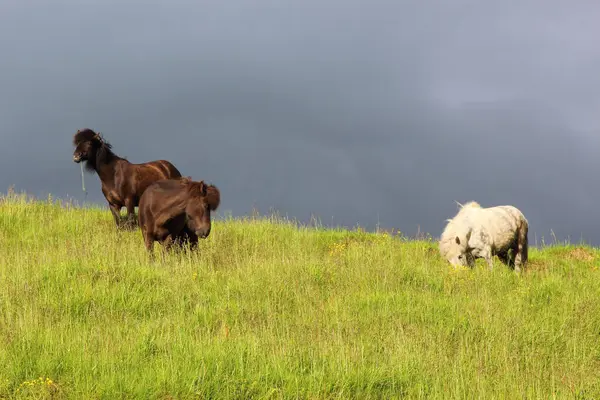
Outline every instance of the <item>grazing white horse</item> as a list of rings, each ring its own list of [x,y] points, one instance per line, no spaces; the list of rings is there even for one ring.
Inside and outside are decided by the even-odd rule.
[[[476,258],[485,258],[491,270],[493,266],[492,256],[497,255],[502,262],[514,268],[515,272],[519,272],[528,260],[528,222],[522,212],[515,207],[508,205],[483,208],[476,202],[469,202],[462,206],[454,218],[447,220],[448,223],[440,238],[439,245],[440,254],[452,264],[473,267]],[[513,254],[508,254],[511,249]]]

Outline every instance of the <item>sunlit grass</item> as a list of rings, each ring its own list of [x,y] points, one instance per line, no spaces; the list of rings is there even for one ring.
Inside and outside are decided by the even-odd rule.
[[[117,232],[107,209],[73,207],[53,201],[27,201],[24,197],[11,195],[0,202],[0,398],[298,398],[600,398],[600,251],[573,245],[530,250],[530,268],[520,277],[498,262],[492,272],[481,261],[474,270],[452,268],[440,259],[435,242],[404,240],[400,236],[304,227],[276,218],[217,219],[209,238],[201,242],[198,254],[167,254],[164,262],[148,263],[140,231]]]

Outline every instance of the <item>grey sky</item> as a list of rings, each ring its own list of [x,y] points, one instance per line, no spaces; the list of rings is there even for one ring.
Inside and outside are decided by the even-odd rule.
[[[306,222],[313,214],[328,224],[394,227],[412,236],[419,228],[436,236],[456,210],[455,201],[477,200],[484,205],[512,204],[520,208],[531,222],[531,241],[554,232],[559,236],[600,244],[597,172],[600,168],[597,150],[600,145],[600,92],[599,3],[564,1],[486,1],[312,0],[290,1],[244,0],[188,2],[79,1],[55,2],[8,0],[0,3],[0,187],[4,192],[10,184],[34,194],[83,199],[78,166],[72,162],[71,137],[78,128],[88,127],[103,132],[118,154],[136,163],[161,158],[171,160],[184,174],[215,183],[222,191],[221,213],[248,214],[254,206],[264,213],[271,208]],[[105,205],[97,176],[86,175],[89,199]]]

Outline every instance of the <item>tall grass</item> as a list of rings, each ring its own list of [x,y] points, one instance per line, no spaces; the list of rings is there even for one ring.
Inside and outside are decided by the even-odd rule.
[[[304,398],[600,398],[600,251],[573,245],[530,250],[530,267],[520,277],[498,262],[491,272],[482,262],[473,270],[451,268],[439,258],[436,243],[408,240],[386,234],[300,227],[280,219],[258,218],[215,220],[210,238],[201,242],[199,252],[166,254],[164,261],[149,264],[139,231],[117,232],[109,211],[97,208],[76,208],[53,201],[31,201],[13,194],[0,201],[0,398],[146,399],[163,398],[260,399]]]

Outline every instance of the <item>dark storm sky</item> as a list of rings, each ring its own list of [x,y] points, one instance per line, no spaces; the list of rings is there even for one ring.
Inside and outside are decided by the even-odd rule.
[[[83,200],[79,166],[72,162],[72,136],[78,128],[89,127],[102,132],[118,154],[136,163],[162,158],[172,161],[184,174],[214,183],[222,190],[221,214],[245,215],[255,207],[263,213],[271,209],[306,222],[313,214],[327,224],[373,228],[377,223],[414,235],[418,228],[439,237],[445,219],[455,215],[457,202],[475,200],[486,206],[510,203],[522,209],[531,224],[531,242],[549,240],[551,228],[558,237],[600,244],[600,179],[600,57],[599,38],[600,3],[568,1],[490,1],[310,0],[288,1],[247,0],[209,1],[59,1],[4,0],[0,4],[0,185],[3,192],[11,185],[39,196],[49,192],[58,197]],[[87,174],[88,199],[105,205],[97,176]]]

